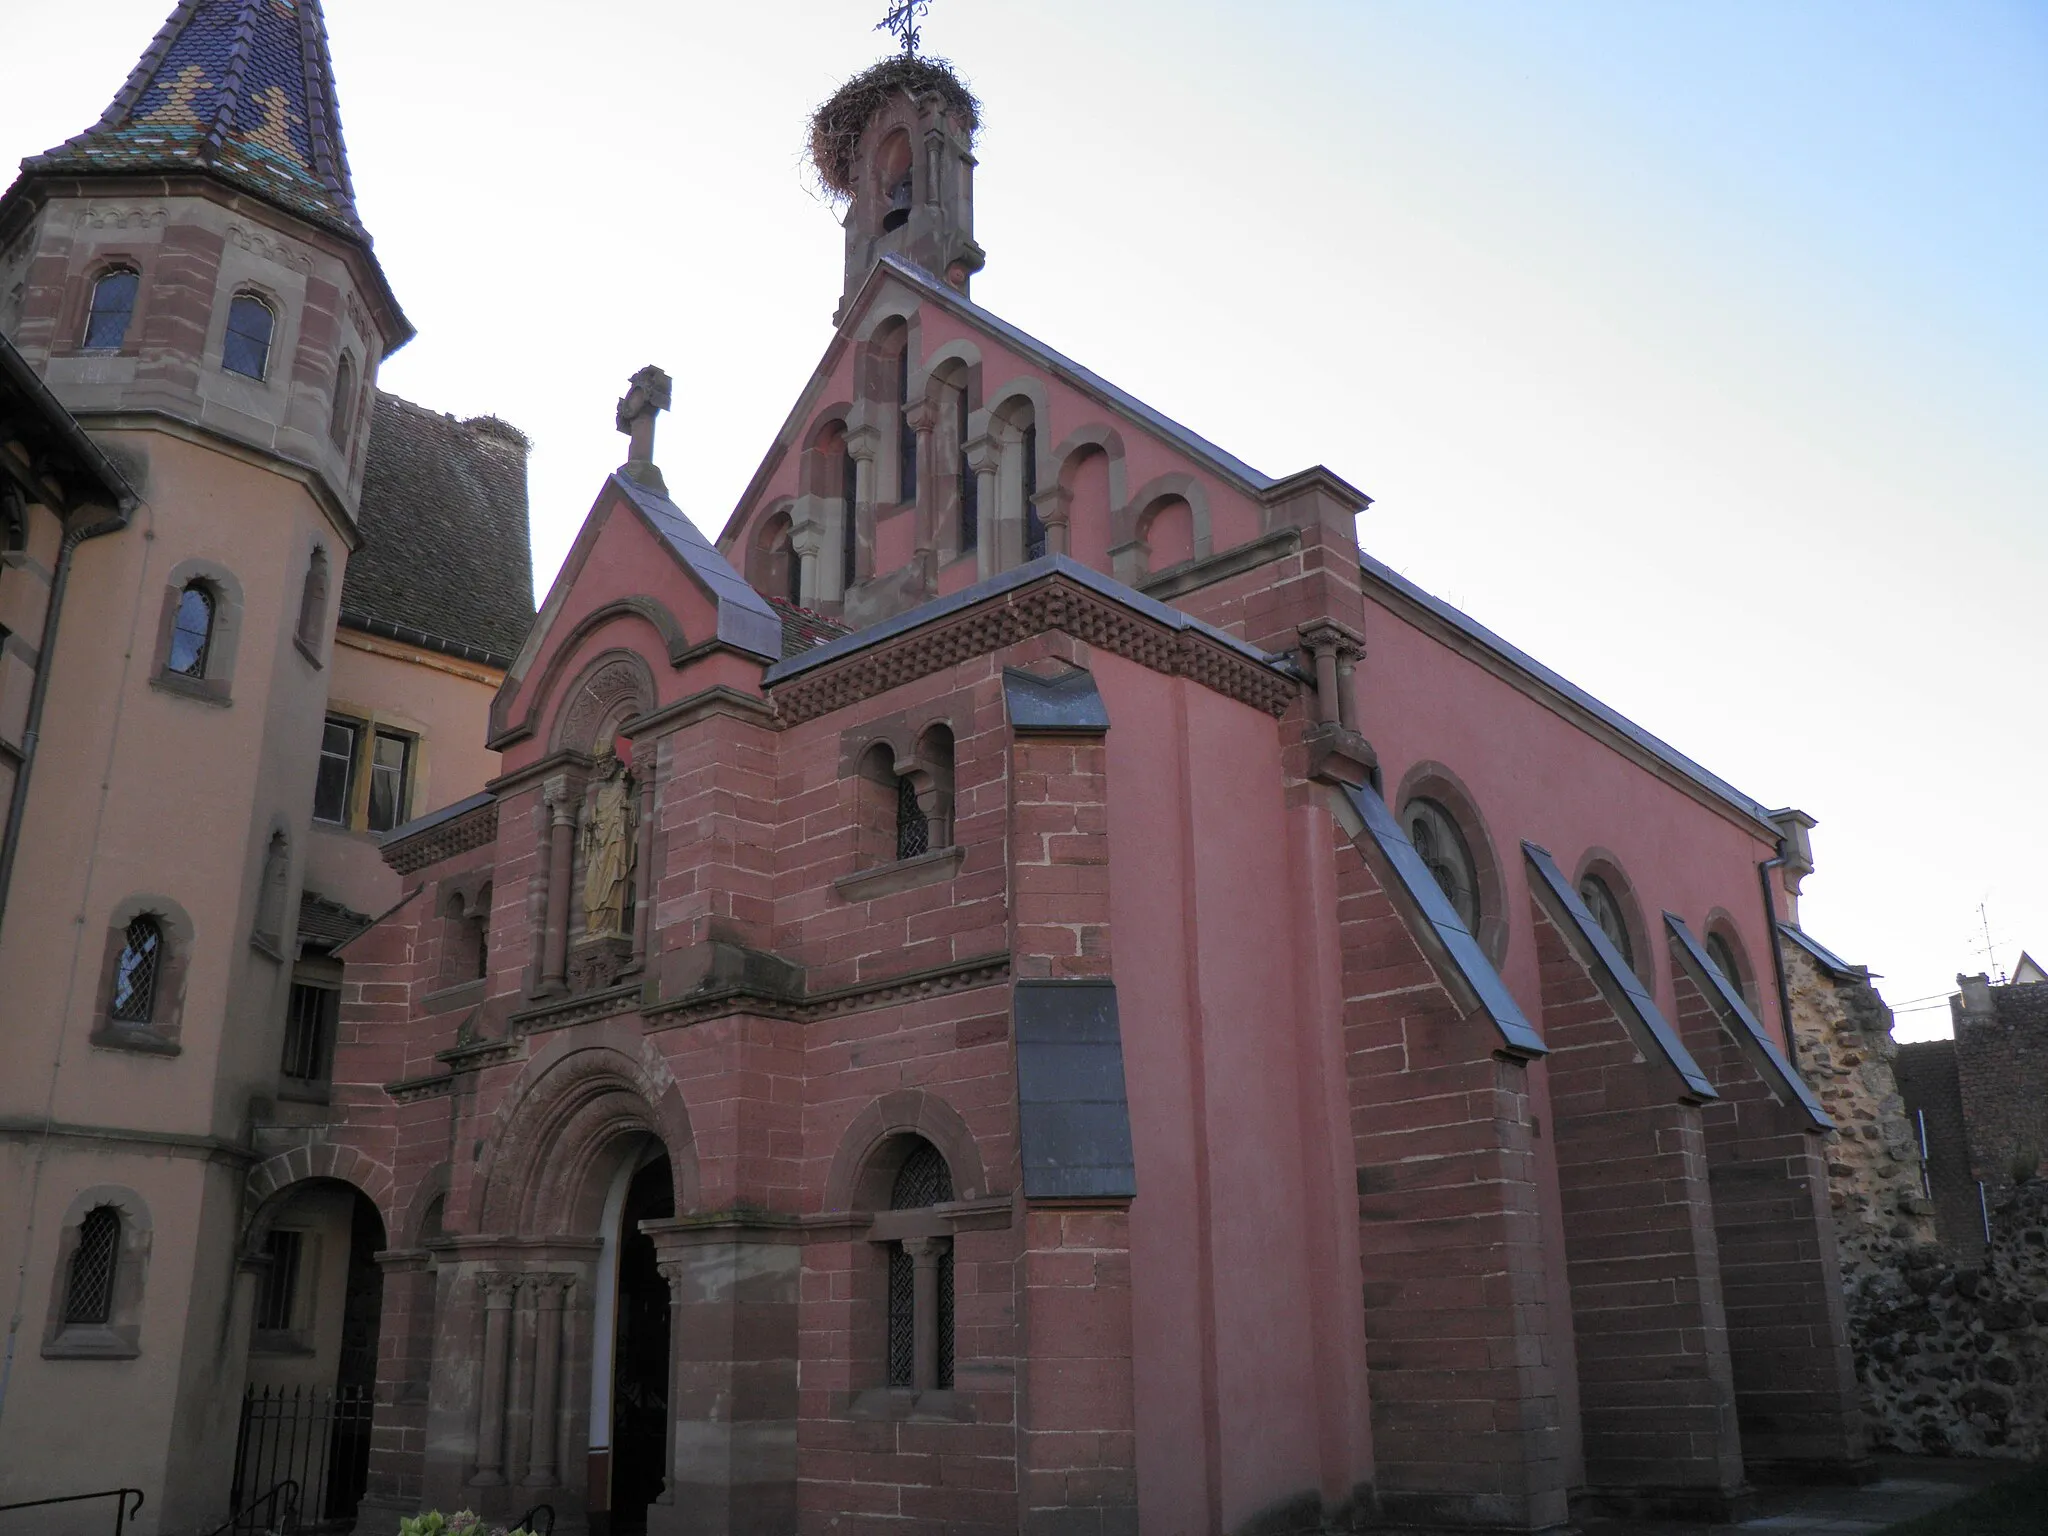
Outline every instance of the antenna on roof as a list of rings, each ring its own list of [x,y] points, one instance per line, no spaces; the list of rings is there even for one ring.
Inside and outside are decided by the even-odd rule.
[[[906,56],[916,56],[921,38],[921,30],[917,22],[929,7],[931,0],[890,0],[884,18],[874,29],[889,32],[897,37]]]
[[[2008,979],[2003,969],[1998,964],[1996,957],[1996,948],[1988,918],[1988,900],[1979,902],[1978,910],[1982,940],[1981,945],[1976,945],[1972,948],[1985,959],[1987,971],[1996,976],[1995,984],[2004,985]]]

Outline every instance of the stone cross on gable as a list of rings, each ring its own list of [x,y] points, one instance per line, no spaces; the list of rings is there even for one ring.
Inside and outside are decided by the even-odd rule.
[[[618,401],[615,419],[617,430],[629,436],[629,454],[622,471],[635,479],[663,489],[663,482],[653,456],[656,418],[659,412],[670,409],[672,401],[672,379],[661,368],[649,364],[631,376],[627,393]]]

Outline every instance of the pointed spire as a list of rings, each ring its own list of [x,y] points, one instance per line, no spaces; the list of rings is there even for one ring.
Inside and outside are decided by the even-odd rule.
[[[22,162],[23,172],[124,174],[192,172],[206,174],[367,245],[370,240],[357,215],[343,143],[324,21],[318,0],[181,0],[98,122],[65,143]]]

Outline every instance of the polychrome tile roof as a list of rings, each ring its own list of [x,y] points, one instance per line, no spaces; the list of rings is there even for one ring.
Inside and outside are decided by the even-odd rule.
[[[209,174],[308,220],[368,243],[353,201],[320,0],[181,0],[100,120],[78,136],[21,163],[25,172],[124,174],[188,171]]]

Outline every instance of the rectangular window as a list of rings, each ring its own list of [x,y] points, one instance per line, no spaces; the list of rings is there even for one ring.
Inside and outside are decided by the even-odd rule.
[[[290,986],[281,1073],[287,1078],[310,1083],[323,1083],[329,1080],[338,1018],[339,991],[334,988],[295,981]]]
[[[271,1263],[262,1278],[256,1304],[255,1328],[268,1331],[286,1331],[294,1326],[294,1304],[297,1292],[304,1236],[299,1231],[273,1230],[266,1240],[266,1253]]]
[[[368,828],[375,832],[387,832],[404,822],[411,741],[409,737],[380,730],[375,733],[369,791]]]
[[[347,824],[360,726],[353,721],[331,718],[325,722],[320,754],[313,815],[316,820],[341,825]]]

